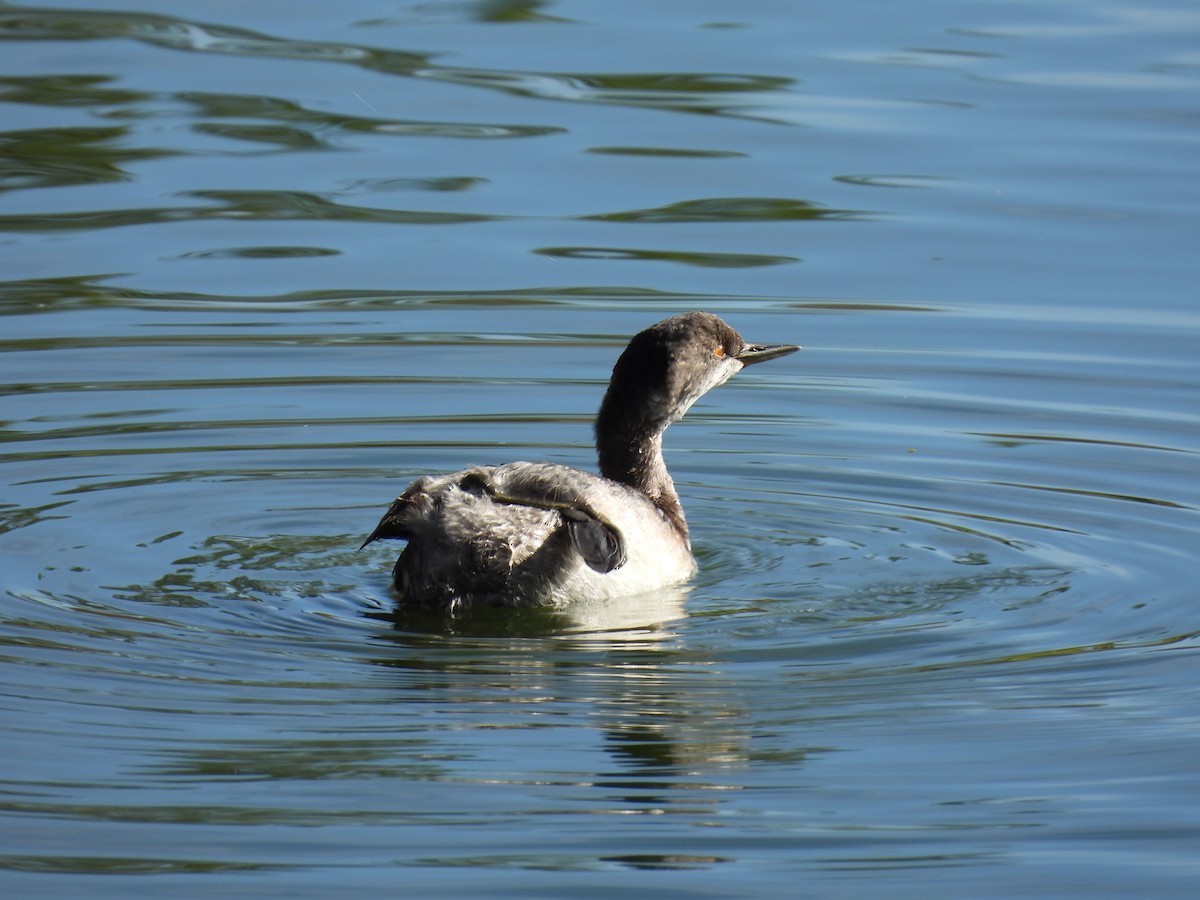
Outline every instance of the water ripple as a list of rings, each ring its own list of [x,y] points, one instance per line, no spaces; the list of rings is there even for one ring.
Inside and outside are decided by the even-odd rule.
[[[249,30],[225,26],[203,25],[172,17],[146,13],[40,9],[0,10],[0,32],[6,40],[96,40],[128,38],[162,46],[199,52],[243,54],[334,61],[360,61],[369,55],[366,50],[342,45],[286,40],[265,36]],[[421,61],[419,57],[410,57],[413,65]]]
[[[549,247],[535,249],[536,253],[554,257],[595,260],[660,261],[709,268],[749,268],[800,262],[797,257],[733,253],[675,251],[602,247]]]
[[[777,109],[782,104],[775,99],[776,93],[789,93],[795,84],[791,79],[754,75],[676,72],[658,73],[583,74],[457,69],[446,67],[427,67],[414,70],[413,75],[469,86],[497,89],[516,95],[544,99],[641,107],[699,114],[763,119],[769,121],[784,121]]]
[[[792,412],[770,401],[795,388],[786,374],[759,387],[757,410],[740,382],[724,388],[729,414],[693,411],[680,449],[675,458],[702,565],[691,611],[760,617],[787,596],[800,614],[833,628],[884,620],[934,630],[964,619],[988,620],[1042,607],[1095,613],[1106,582],[1126,583],[1190,563],[1183,551],[1200,505],[1177,493],[1156,495],[1145,478],[1141,490],[1121,490],[1070,465],[1072,453],[1147,454],[1164,483],[1199,450],[1192,441],[1125,440],[1120,432],[1153,433],[1154,410],[1104,409],[1069,402],[1071,391],[1090,390],[1090,379],[1071,360],[1025,352],[1021,359],[1040,394],[979,397],[969,389],[975,380],[995,380],[1008,357],[963,355],[958,363],[961,392],[920,390],[929,355],[914,354],[877,362],[856,355],[853,379],[800,376],[808,411],[822,415],[821,458],[795,453],[778,439],[795,427]],[[105,477],[73,478],[49,491],[31,479],[22,484],[29,497],[5,510],[5,531],[15,534],[71,521],[115,492],[136,521],[139,493],[153,510],[155,492],[203,490],[206,482],[278,480],[280,504],[261,518],[261,536],[222,530],[215,519],[206,526],[144,536],[139,545],[161,557],[156,579],[109,580],[82,593],[39,589],[41,595],[72,607],[87,593],[106,595],[113,607],[205,608],[238,621],[251,612],[255,628],[292,628],[289,604],[341,597],[326,613],[347,621],[369,596],[354,533],[289,534],[288,522],[310,520],[283,486],[292,474],[252,462],[287,452],[407,459],[414,474],[495,453],[487,433],[504,435],[505,453],[586,463],[570,443],[553,442],[565,427],[585,437],[588,412],[472,411],[461,403],[487,386],[510,393],[529,376],[495,377],[429,369],[416,375],[304,373],[303,348],[365,352],[484,346],[506,356],[515,348],[588,348],[576,335],[495,338],[427,332],[392,335],[333,326],[312,333],[272,330],[169,334],[65,336],[52,341],[6,340],[0,350],[28,360],[59,352],[87,370],[110,352],[147,354],[146,377],[62,379],[4,388],[11,397],[55,395],[59,415],[10,421],[2,432],[10,465],[63,457],[101,462]],[[258,364],[276,367],[272,375],[162,379],[150,361],[158,349],[206,355],[248,345],[261,348]],[[376,389],[432,392],[458,407],[436,414],[408,411],[370,417],[337,409],[344,392]],[[1153,526],[1159,545],[1143,560],[1115,553],[1111,522],[1140,519]],[[65,407],[66,396],[99,391],[137,399],[164,392],[176,401],[168,408],[136,401],[98,416]],[[972,428],[986,406],[988,418],[1057,416],[1057,433]],[[1134,640],[1154,619],[1143,614],[1133,631],[1101,616],[1091,642]],[[855,391],[877,405],[869,421],[895,420],[892,428],[861,428],[843,404]],[[739,453],[736,477],[718,447],[725,431],[754,436],[753,449]],[[306,416],[287,415],[270,397],[306,390]],[[222,397],[234,391],[263,398],[231,416]],[[366,474],[361,462],[346,472],[318,469],[307,478],[353,480]],[[728,528],[726,509],[754,511],[751,527]],[[237,455],[242,471],[202,463],[212,453]],[[121,460],[166,458],[149,477]],[[1161,542],[1171,530],[1157,516],[1174,512],[1179,547]],[[1022,476],[1022,457],[1037,454],[1039,481]],[[921,423],[931,419],[956,424],[954,440]],[[955,316],[937,312],[941,334],[957,328]],[[575,382],[543,377],[544,391]],[[919,313],[873,309],[863,314],[903,316]],[[1031,502],[1030,494],[1054,495],[1054,504]],[[595,394],[603,381],[599,376],[581,385]],[[370,464],[374,479],[390,470]],[[353,518],[369,519],[368,503]]]
[[[181,155],[177,150],[121,146],[130,129],[122,127],[62,127],[0,132],[0,192],[7,191],[122,182],[131,179],[125,167],[129,163]]]
[[[660,208],[640,209],[600,214],[586,217],[593,220],[607,222],[668,223],[742,222],[800,221],[828,219],[837,220],[849,220],[868,217],[868,213],[823,207],[815,202],[778,198],[744,197],[706,198],[681,201]]]
[[[0,230],[31,233],[91,230],[177,222],[228,219],[241,219],[261,221],[340,221],[419,225],[445,225],[497,220],[504,217],[479,214],[390,209],[342,204],[328,196],[293,191],[200,190],[183,192],[183,196],[217,202],[212,206],[168,207],[59,213],[0,214]]]
[[[249,55],[257,57],[348,63],[394,75],[422,78],[501,91],[519,96],[663,109],[684,112],[747,118],[791,124],[797,120],[792,97],[796,82],[789,78],[751,74],[667,72],[602,74],[520,72],[438,66],[425,54],[339,44],[288,40],[237,28],[196,23],[166,16],[148,14],[25,9],[0,13],[0,37],[10,40],[99,40],[127,38],[169,48],[204,53]]]

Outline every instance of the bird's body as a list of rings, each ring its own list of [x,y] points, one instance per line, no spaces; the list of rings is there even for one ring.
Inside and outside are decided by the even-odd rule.
[[[574,600],[604,599],[638,593],[684,581],[695,572],[686,522],[661,452],[662,432],[704,394],[747,364],[791,353],[799,347],[749,345],[723,321],[707,313],[687,313],[661,322],[635,336],[617,363],[595,425],[601,475],[549,463],[519,462],[418,479],[392,504],[364,545],[383,537],[409,541],[393,570],[394,585],[407,604],[456,612],[479,604],[509,606],[562,606]]]
[[[687,579],[696,569],[688,543],[644,494],[623,484],[566,466],[546,463],[517,462],[497,467],[481,467],[437,478],[419,478],[389,511],[390,526],[402,530],[410,543],[395,564],[393,579],[401,596],[420,605],[455,609],[479,604],[512,606],[563,605],[575,599],[603,599],[637,593]],[[605,523],[616,523],[620,535],[613,541]]]

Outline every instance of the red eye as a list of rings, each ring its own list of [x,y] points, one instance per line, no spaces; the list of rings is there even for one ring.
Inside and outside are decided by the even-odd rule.
[[[717,346],[712,351],[714,356],[719,359],[726,357],[726,349],[722,346]]]

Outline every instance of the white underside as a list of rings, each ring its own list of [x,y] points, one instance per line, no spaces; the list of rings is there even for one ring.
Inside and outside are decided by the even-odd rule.
[[[586,501],[590,510],[620,531],[627,555],[624,565],[607,573],[595,572],[579,557],[570,568],[569,574],[542,599],[546,604],[559,606],[581,601],[596,601],[636,594],[683,582],[696,573],[696,563],[687,543],[648,498],[630,487],[580,470],[550,464],[517,462],[498,467],[492,473],[493,482],[502,489],[508,481],[525,482],[533,472],[540,476],[553,472],[554,481]]]

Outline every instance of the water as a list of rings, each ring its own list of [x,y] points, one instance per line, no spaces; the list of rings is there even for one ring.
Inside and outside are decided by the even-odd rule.
[[[712,896],[898,896],[1191,896],[1199,875],[1197,634],[1198,279],[1200,15],[1191,3],[467,3],[216,3],[80,3],[72,7],[0,5],[0,383],[0,562],[4,773],[0,781],[0,887],[15,896],[434,894]],[[751,339],[803,342],[805,352],[747,372],[704,399],[668,436],[668,456],[691,522],[702,572],[685,589],[591,608],[446,621],[393,612],[386,577],[396,547],[356,548],[388,501],[416,475],[523,457],[591,466],[590,421],[614,358],[632,332],[691,307],[717,311]]]

